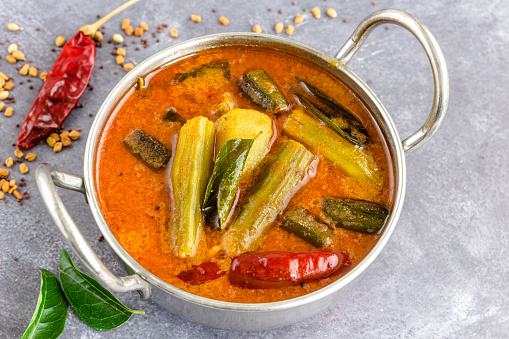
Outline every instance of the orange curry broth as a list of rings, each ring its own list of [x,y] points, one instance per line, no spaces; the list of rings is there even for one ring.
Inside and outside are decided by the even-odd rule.
[[[176,136],[180,127],[179,122],[164,122],[161,117],[173,106],[186,120],[201,114],[214,122],[218,117],[211,112],[211,108],[220,100],[222,94],[227,91],[232,92],[239,107],[261,110],[237,88],[237,81],[248,71],[262,67],[278,86],[291,105],[290,110],[270,115],[277,127],[276,141],[272,146],[272,151],[283,137],[280,132],[288,113],[298,105],[290,92],[288,84],[295,84],[295,75],[330,95],[345,106],[363,122],[372,140],[366,149],[375,159],[383,175],[383,184],[377,187],[370,183],[347,177],[319,156],[318,166],[307,182],[294,196],[260,244],[257,251],[309,251],[317,249],[304,241],[278,227],[284,214],[294,206],[304,207],[315,216],[320,215],[322,197],[329,196],[362,199],[382,204],[390,208],[392,204],[392,180],[389,156],[380,132],[366,108],[353,92],[326,72],[306,61],[284,53],[251,48],[227,47],[193,55],[155,70],[146,76],[144,89],[131,89],[113,111],[102,133],[96,159],[96,187],[103,215],[111,230],[120,243],[137,262],[163,280],[179,288],[204,297],[231,302],[252,303],[279,301],[304,295],[325,286],[338,279],[340,275],[296,286],[275,289],[253,290],[232,286],[225,275],[218,279],[195,286],[185,283],[177,277],[180,272],[205,261],[217,260],[222,270],[229,271],[230,258],[221,258],[213,247],[219,244],[220,232],[205,226],[206,238],[200,245],[197,255],[190,259],[181,259],[172,255],[168,239],[171,217],[170,212],[169,179],[170,163],[159,173],[152,171],[128,151],[122,142],[134,129],[142,129],[174,152]],[[323,249],[336,249],[348,251],[352,262],[352,267],[358,264],[374,246],[380,235],[360,233],[337,228],[334,241]],[[175,75],[193,67],[218,61],[230,62],[231,80],[222,82],[214,81],[198,83],[193,79],[193,86],[185,86],[172,81]],[[241,189],[250,185],[241,182]],[[241,196],[249,196],[243,190]]]

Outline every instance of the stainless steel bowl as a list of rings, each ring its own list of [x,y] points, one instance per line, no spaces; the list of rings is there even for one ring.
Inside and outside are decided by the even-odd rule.
[[[126,75],[113,89],[101,107],[95,119],[88,137],[84,159],[84,178],[73,176],[54,169],[49,164],[40,164],[34,172],[37,184],[44,201],[57,226],[84,266],[104,287],[114,292],[139,291],[143,298],[150,298],[174,313],[196,322],[216,327],[243,330],[257,330],[284,326],[311,316],[332,304],[375,259],[387,242],[395,227],[403,205],[406,179],[405,156],[425,143],[438,129],[446,112],[449,94],[448,74],[442,53],[432,34],[416,19],[407,13],[396,10],[380,10],[364,19],[334,58],[309,46],[288,39],[264,34],[236,33],[211,35],[182,42],[151,56]],[[269,303],[247,304],[218,301],[191,294],[165,282],[144,268],[130,256],[113,235],[105,221],[98,203],[94,182],[95,156],[101,133],[115,105],[135,82],[137,76],[146,74],[161,66],[195,52],[217,48],[223,46],[247,46],[282,51],[299,57],[318,65],[344,83],[366,104],[381,129],[390,150],[394,175],[394,205],[388,221],[377,243],[361,263],[337,281],[315,292],[293,299]],[[367,85],[355,74],[346,65],[372,30],[378,25],[392,23],[406,28],[418,39],[428,55],[434,78],[435,91],[432,109],[428,121],[416,132],[401,142],[391,118],[377,97]],[[57,192],[55,185],[84,193],[100,230],[111,247],[125,265],[131,276],[117,277],[104,265],[85,239],[71,218]]]

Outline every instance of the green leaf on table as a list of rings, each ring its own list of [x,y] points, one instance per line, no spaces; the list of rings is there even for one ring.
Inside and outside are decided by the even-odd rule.
[[[216,198],[217,204],[217,208],[220,224],[220,230],[224,225],[230,212],[237,190],[240,179],[250,150],[253,143],[261,133],[252,139],[233,139],[228,141],[223,145],[216,158],[212,176],[208,183],[205,194],[204,201],[202,207],[204,209],[212,203]]]
[[[44,269],[39,269],[41,276],[41,283],[39,296],[35,311],[29,324],[21,339],[38,338],[47,339],[58,338],[63,331],[67,317],[67,302],[58,282],[54,275],[50,272]]]
[[[59,276],[62,288],[69,302],[79,317],[87,324],[97,330],[102,331],[107,331],[118,327],[127,321],[133,313],[144,314],[144,312],[131,310],[125,306],[110,292],[101,286],[96,280],[85,274],[75,265],[67,251],[62,248],[59,261]]]

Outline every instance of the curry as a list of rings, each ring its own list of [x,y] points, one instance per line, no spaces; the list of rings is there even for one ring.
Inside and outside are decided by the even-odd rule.
[[[145,268],[163,280],[188,292],[212,299],[242,303],[273,302],[297,297],[317,290],[335,281],[360,262],[375,245],[392,207],[393,183],[389,152],[381,132],[367,109],[355,94],[326,71],[304,60],[286,53],[252,48],[225,47],[191,55],[155,70],[142,78],[125,94],[111,114],[102,134],[96,158],[96,189],[103,215],[111,230],[125,250]]]

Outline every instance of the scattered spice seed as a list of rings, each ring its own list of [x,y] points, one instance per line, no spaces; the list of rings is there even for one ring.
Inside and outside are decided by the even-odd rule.
[[[4,199],[5,195],[6,194],[2,191],[0,191],[0,199]]]
[[[9,81],[5,83],[3,87],[5,88],[3,89],[9,91],[12,90],[14,87],[14,83],[11,81]]]
[[[9,157],[5,162],[5,166],[9,168],[13,166],[14,164],[13,158],[11,157]]]
[[[63,146],[62,142],[57,142],[54,144],[53,151],[56,153],[60,152],[62,150],[62,146]]]
[[[104,238],[104,237],[101,233],[101,235],[97,237],[97,240],[100,242],[102,242]]]
[[[142,37],[143,35],[143,29],[138,27],[135,30],[134,35],[138,37]]]
[[[130,25],[125,29],[125,33],[129,36],[131,36],[134,32],[134,28]]]
[[[191,19],[192,21],[197,23],[201,22],[201,16],[197,15],[191,15]]]
[[[385,29],[388,30],[389,30],[389,26],[386,26]]]
[[[31,162],[35,160],[36,158],[36,154],[34,153],[28,153],[25,157],[26,160]],[[23,179],[22,181],[24,181]]]
[[[9,94],[9,92],[4,90],[5,91],[1,91],[0,94],[0,100],[4,100],[8,98]]]
[[[115,34],[113,34],[112,38],[114,42],[118,43],[122,43],[124,40],[123,36],[117,33]]]
[[[278,12],[281,14],[283,13],[283,10],[281,9],[280,8]]]
[[[116,63],[119,64],[119,65],[124,63],[124,61],[125,61],[123,56],[122,55],[118,55],[116,58]]]
[[[275,31],[276,33],[280,33],[282,32],[284,28],[284,24],[282,22],[278,22],[275,26]]]
[[[16,63],[17,60],[11,55],[8,55],[5,57],[8,62],[12,64],[15,63]]]
[[[61,136],[61,141],[63,146],[67,147],[71,145],[72,144],[71,140],[68,135],[66,136]]]
[[[372,2],[373,7],[375,4],[376,6],[376,2]]]
[[[20,50],[16,50],[11,53],[12,57],[13,57],[17,60],[21,60],[22,61],[26,60],[24,54]]]
[[[24,64],[19,71],[20,74],[24,76],[26,76],[27,75],[29,71],[29,66],[30,68],[29,64]]]
[[[122,20],[121,25],[121,29],[124,30],[130,25],[130,19],[129,19],[126,18]]]
[[[64,36],[61,35],[57,37],[55,41],[56,46],[59,47],[63,46],[65,44],[65,40]]]
[[[297,15],[294,20],[295,25],[296,24],[299,24],[303,22],[304,18],[304,16],[302,15]]]
[[[258,33],[262,33],[262,29],[260,25],[256,24],[258,25],[256,25],[252,28],[253,32]]]
[[[93,38],[95,41],[99,42],[103,41],[103,34],[105,34],[99,31],[96,31]],[[102,47],[102,44],[99,46]]]
[[[116,52],[117,55],[121,56],[125,56],[126,54],[126,50],[123,48],[118,48]]]
[[[143,22],[140,24],[141,29],[144,31],[148,31],[149,29],[149,27],[147,23]]]
[[[16,149],[14,152],[14,154],[17,158],[21,158],[25,155],[24,154],[20,149]]]
[[[286,28],[285,33],[288,35],[292,35],[294,31],[294,27],[291,25],[290,25]]]
[[[9,76],[8,78],[3,72],[0,72],[0,78],[6,81],[9,80]]]
[[[23,30],[23,28],[22,28],[16,24],[14,23],[11,23],[7,24],[7,28],[10,32],[11,31]]]
[[[23,198],[21,194],[16,190],[14,190],[13,193],[16,198],[20,200]]]
[[[126,63],[128,64],[124,64],[124,69],[128,72],[134,68],[133,64],[131,63]]]
[[[75,140],[79,138],[80,137],[80,133],[74,130],[73,129],[70,133],[69,131],[69,137],[73,140]]]
[[[20,172],[24,174],[28,173],[28,169],[27,165],[23,164],[22,164],[20,165],[19,166],[19,170],[22,171]]]
[[[219,22],[223,25],[227,25],[229,24],[229,20],[226,17],[222,16],[219,18]]]
[[[8,49],[8,53],[11,54],[16,50],[18,50],[18,45],[16,43],[12,43],[14,44],[9,45]]]
[[[7,107],[4,113],[5,116],[7,117],[11,117],[13,114],[13,107]]]
[[[39,70],[35,67],[30,67],[28,73],[31,77],[37,77],[38,71]]]
[[[7,177],[8,177],[9,173],[9,170],[0,168],[0,176]]]
[[[177,38],[178,36],[178,30],[174,29],[170,29],[170,36],[173,38]]]
[[[53,148],[56,142],[56,140],[54,138],[50,137],[49,136],[46,140],[47,144],[51,147]]]
[[[318,19],[321,17],[321,10],[317,7],[313,7],[311,11],[315,18]]]
[[[336,10],[335,10],[332,8],[328,8],[326,12],[328,16],[333,18],[337,17],[337,14]]]
[[[0,112],[3,111],[4,107],[5,107],[5,103],[1,102],[0,103]]]
[[[18,258],[17,257],[13,257],[14,262],[15,261],[18,261]]]

